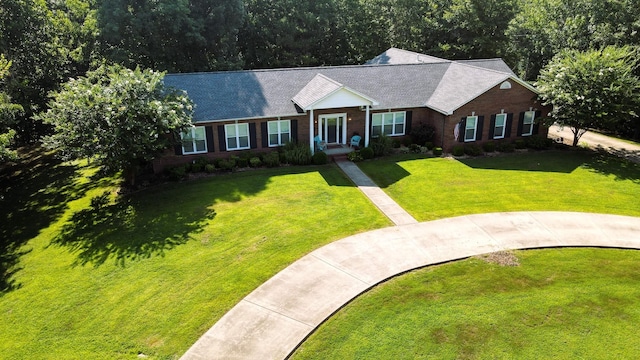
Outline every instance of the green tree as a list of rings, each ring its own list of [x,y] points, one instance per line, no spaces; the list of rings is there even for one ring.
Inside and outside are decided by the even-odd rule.
[[[629,47],[619,47],[609,46],[599,50],[591,50],[583,52],[575,50],[564,51],[557,55],[541,72],[536,84],[544,105],[552,105],[551,119],[560,125],[570,127],[574,135],[573,146],[577,145],[581,136],[590,128],[608,128],[631,117],[638,117],[634,111],[640,104],[640,78],[633,73],[638,66],[636,50]]]
[[[510,45],[510,55],[519,75],[528,80],[535,79],[544,65],[550,61],[556,54],[565,49],[572,49],[584,51],[595,48],[600,48],[610,45],[640,45],[640,23],[637,16],[638,0],[530,0],[523,3],[521,9],[510,23],[507,32]]]
[[[17,116],[23,112],[22,106],[12,103],[10,98],[5,92],[0,92],[0,163],[3,163],[9,160],[13,160],[17,159],[17,153],[9,148],[12,143],[15,135],[15,131],[9,127],[15,124]],[[1,86],[3,81],[9,74],[9,70],[11,66],[11,62],[6,59],[4,55],[0,54],[0,84]]]
[[[238,31],[244,20],[243,0],[98,0],[98,26],[100,30],[101,53],[110,60],[128,67],[140,66],[163,71],[179,72],[229,69],[241,67],[237,47]]]
[[[149,162],[169,146],[172,138],[171,134],[184,130],[191,125],[192,104],[186,95],[164,87],[162,80],[165,74],[149,70],[131,70],[118,66],[104,67],[88,72],[86,77],[71,80],[63,85],[60,91],[54,92],[48,110],[38,116],[42,121],[54,127],[54,134],[45,138],[44,142],[48,147],[58,149],[63,158],[88,158],[96,161],[108,172],[123,171],[128,184],[134,185],[136,173],[141,165]]]

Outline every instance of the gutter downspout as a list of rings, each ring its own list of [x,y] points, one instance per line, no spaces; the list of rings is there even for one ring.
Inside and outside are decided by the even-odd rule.
[[[442,129],[443,129],[441,141],[441,148],[444,149],[444,145],[445,129],[446,120],[447,116],[443,116],[443,124]]]

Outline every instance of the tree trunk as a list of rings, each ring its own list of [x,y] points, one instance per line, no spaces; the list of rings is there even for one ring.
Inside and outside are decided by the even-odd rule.
[[[126,185],[133,188],[136,184],[136,176],[138,168],[139,167],[133,165],[124,169],[123,174],[123,176],[125,181],[125,185]]]

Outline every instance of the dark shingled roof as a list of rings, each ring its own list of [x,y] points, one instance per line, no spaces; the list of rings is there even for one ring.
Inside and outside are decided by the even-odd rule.
[[[495,60],[457,62],[428,57],[433,61],[392,65],[384,64],[259,70],[180,74],[167,74],[164,79],[165,85],[186,91],[195,104],[194,121],[199,122],[283,116],[292,116],[300,113],[300,109],[292,100],[297,96],[305,101],[316,100],[308,91],[319,86],[318,92],[327,93],[332,89],[322,88],[323,84],[334,88],[337,83],[378,102],[372,109],[384,109],[422,107],[426,106],[443,113],[448,114],[495,86],[510,78],[520,82],[510,70],[506,72]]]

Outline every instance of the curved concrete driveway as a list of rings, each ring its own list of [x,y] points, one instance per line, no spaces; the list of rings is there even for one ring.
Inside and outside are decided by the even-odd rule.
[[[277,274],[246,297],[224,316],[194,344],[182,358],[187,359],[282,359],[291,354],[317,326],[351,300],[380,282],[407,271],[425,266],[501,250],[554,247],[590,246],[640,249],[640,218],[622,216],[563,212],[515,212],[473,215],[386,228],[356,235],[329,244],[305,256]]]

